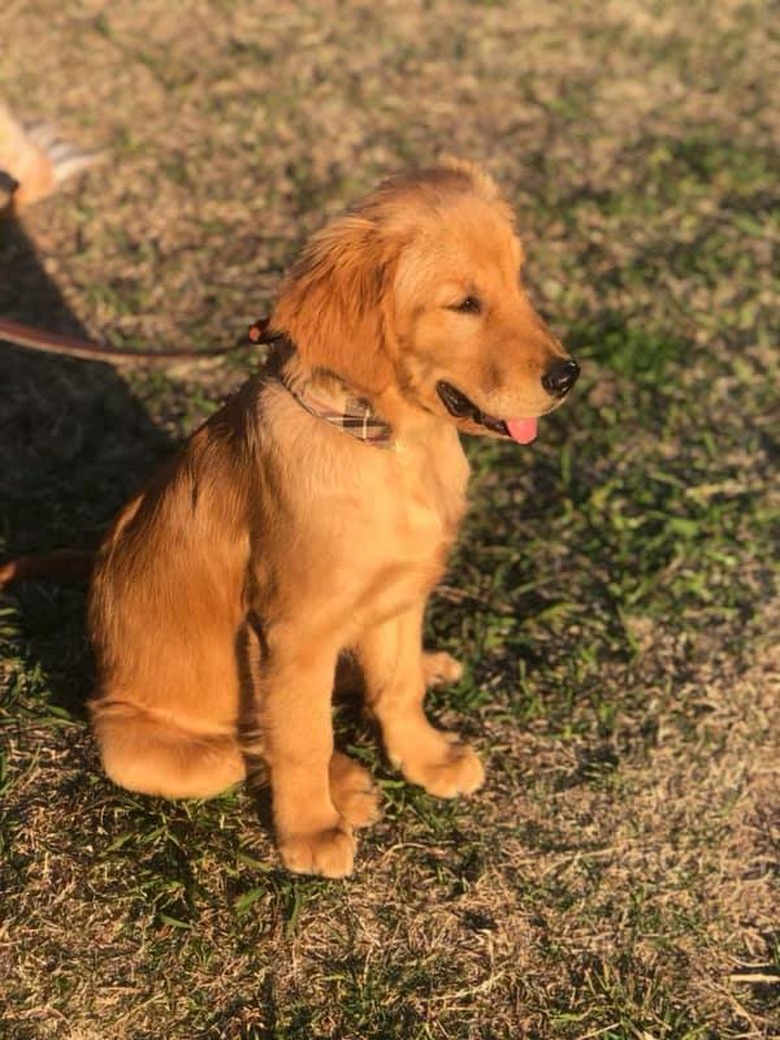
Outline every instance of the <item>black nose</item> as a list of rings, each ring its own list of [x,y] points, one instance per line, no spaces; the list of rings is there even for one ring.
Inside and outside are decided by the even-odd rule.
[[[555,359],[543,376],[541,381],[545,390],[555,397],[564,397],[572,387],[579,376],[580,368],[577,362],[572,359]]]

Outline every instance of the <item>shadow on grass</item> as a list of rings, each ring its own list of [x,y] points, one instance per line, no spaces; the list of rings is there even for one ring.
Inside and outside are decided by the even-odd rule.
[[[169,447],[168,439],[153,423],[118,372],[107,363],[74,360],[18,348],[0,339],[0,535],[0,554],[7,556],[61,547],[94,548],[113,514]],[[89,668],[84,631],[85,588],[29,584],[4,593],[19,605],[26,666],[44,670],[55,704],[80,715],[89,685]],[[0,315],[44,329],[81,338],[88,335],[45,270],[21,223],[8,219],[0,224]]]

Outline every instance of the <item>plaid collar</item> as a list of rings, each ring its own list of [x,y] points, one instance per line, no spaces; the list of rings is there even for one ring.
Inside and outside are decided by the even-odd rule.
[[[347,386],[336,385],[332,389],[314,385],[308,381],[290,382],[282,376],[281,383],[301,406],[312,415],[368,444],[384,448],[392,447],[392,430],[389,424],[374,412],[368,401],[351,393]]]
[[[284,334],[273,332],[269,318],[261,318],[249,327],[248,339],[255,344],[269,344],[276,348],[275,375],[295,400],[310,414],[368,444],[384,448],[392,447],[392,429],[388,423],[375,413],[367,400],[356,396],[337,377],[333,376],[328,387],[315,387],[309,380],[291,380],[285,376],[283,369],[284,357],[295,353],[295,345]]]

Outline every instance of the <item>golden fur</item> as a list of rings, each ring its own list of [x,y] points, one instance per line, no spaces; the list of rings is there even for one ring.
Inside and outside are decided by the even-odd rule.
[[[364,674],[366,703],[380,727],[387,755],[408,780],[443,798],[473,792],[483,781],[483,767],[472,749],[428,723],[423,707],[426,680],[456,678],[461,668],[449,655],[422,653],[421,632],[426,599],[443,571],[464,510],[468,469],[457,430],[491,435],[471,418],[455,419],[444,406],[435,385],[445,378],[494,417],[538,417],[559,402],[541,383],[545,371],[566,354],[535,313],[518,279],[523,255],[507,209],[490,177],[470,165],[455,162],[390,180],[344,217],[314,237],[282,286],[270,326],[295,346],[275,359],[289,384],[303,379],[326,387],[337,376],[392,426],[393,443],[389,450],[365,444],[304,411],[271,367],[250,381],[192,437],[178,456],[122,512],[101,549],[91,591],[90,626],[98,664],[98,686],[89,706],[105,770],[115,782],[134,790],[175,798],[212,795],[245,778],[247,755],[259,751],[269,770],[277,842],[284,864],[294,871],[337,877],[352,871],[354,829],[372,820],[377,803],[368,774],[332,746],[331,698],[337,659],[344,649],[354,650]],[[480,313],[469,313],[460,303],[478,296]]]

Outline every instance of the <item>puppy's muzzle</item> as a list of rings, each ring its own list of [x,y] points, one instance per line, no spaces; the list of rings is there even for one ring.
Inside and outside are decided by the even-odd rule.
[[[580,373],[580,368],[577,362],[572,359],[555,359],[542,377],[541,381],[544,388],[548,393],[557,398],[564,398],[574,385]]]

